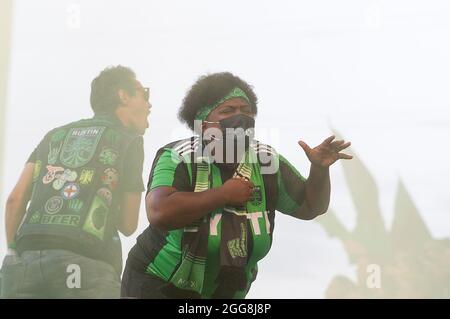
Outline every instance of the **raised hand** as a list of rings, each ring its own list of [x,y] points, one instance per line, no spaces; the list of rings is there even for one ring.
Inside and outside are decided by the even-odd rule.
[[[352,144],[349,142],[344,142],[344,140],[334,140],[336,135],[332,135],[326,139],[319,145],[311,149],[304,141],[299,141],[298,144],[302,147],[311,163],[319,167],[327,168],[340,159],[352,159],[353,156],[340,152]]]

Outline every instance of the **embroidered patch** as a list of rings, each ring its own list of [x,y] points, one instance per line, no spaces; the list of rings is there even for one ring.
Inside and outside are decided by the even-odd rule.
[[[35,182],[38,178],[39,177],[42,166],[42,161],[38,160],[37,160],[35,164],[33,175],[33,182]]]
[[[63,207],[64,201],[60,196],[54,196],[47,200],[47,201],[44,208],[46,213],[52,215],[58,213],[61,209]]]
[[[108,186],[111,190],[114,190],[117,186],[117,185],[119,178],[117,170],[113,168],[107,168],[106,170],[105,168],[104,174],[101,179],[104,185]]]
[[[62,145],[62,141],[64,138],[66,134],[66,130],[62,129],[57,131],[51,136],[49,146],[48,160],[48,164],[52,165],[56,164]]]
[[[79,225],[80,221],[80,216],[76,215],[67,215],[57,214],[59,215],[50,216],[46,215],[42,216],[42,218],[40,222],[41,224],[62,225],[77,227]]]
[[[36,213],[33,213],[31,217],[30,216],[29,224],[35,224],[39,223],[41,216],[42,215],[38,212],[34,212]]]
[[[48,164],[54,165],[57,162],[58,156],[62,146],[62,142],[59,143],[59,144],[55,146],[53,143],[50,143],[50,145],[49,149],[50,149],[48,156]]]
[[[55,178],[57,174],[58,173],[64,171],[64,168],[62,167],[57,167],[49,165],[46,166],[48,172],[46,174],[43,178],[42,180],[44,184],[48,184],[52,182]]]
[[[79,180],[79,183],[82,185],[87,185],[91,183],[93,178],[94,174],[95,171],[92,169],[83,169],[81,172]]]
[[[99,162],[100,162],[105,165],[113,166],[115,163],[118,157],[118,153],[115,151],[109,148],[104,148],[101,152],[99,156]]]
[[[250,201],[251,201],[253,205],[260,205],[262,201],[262,197],[261,188],[260,186],[255,186],[253,190],[253,192],[251,196]]]
[[[247,249],[246,242],[247,234],[245,225],[242,223],[240,224],[241,230],[241,237],[239,238],[234,239],[227,242],[227,246],[230,254],[233,259],[237,257],[242,257],[242,258],[247,256]]]
[[[97,195],[101,198],[110,206],[112,202],[112,193],[109,189],[102,187],[104,188],[100,188],[97,192]]]
[[[60,156],[61,163],[66,166],[72,168],[77,168],[87,164],[91,160],[95,153],[98,143],[105,128],[103,127],[87,127],[83,128],[72,128],[66,136]]]
[[[65,169],[63,173],[61,174],[57,174],[55,175],[55,179],[53,183],[53,188],[56,190],[60,190],[64,186],[66,182],[72,182],[76,180],[77,176],[77,175],[76,171],[73,171],[69,169]]]
[[[83,230],[97,237],[102,240],[104,235],[108,212],[110,211],[106,204],[102,199],[97,196],[95,196],[91,206],[88,213],[85,223],[83,227]]]
[[[64,199],[70,200],[75,198],[78,196],[80,189],[79,185],[75,183],[69,183],[62,189],[61,194],[62,195]]]
[[[83,205],[83,201],[79,199],[72,199],[68,201],[68,203],[67,207],[71,210],[75,212],[79,212],[81,209]]]

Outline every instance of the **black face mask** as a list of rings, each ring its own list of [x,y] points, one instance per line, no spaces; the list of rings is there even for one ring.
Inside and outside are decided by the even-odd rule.
[[[250,128],[254,128],[255,124],[255,120],[253,117],[247,116],[243,114],[239,114],[220,120],[219,123],[221,124],[222,128],[235,128],[233,129],[239,128],[239,127],[244,129],[245,130]]]
[[[238,138],[243,138],[245,134],[245,136],[250,139],[252,139],[254,134],[255,120],[254,118],[242,114],[238,114],[225,119],[219,121],[220,125],[221,125],[224,138],[229,136],[231,134]],[[227,129],[231,129],[235,130],[240,128],[243,130],[237,130],[235,135],[234,132],[227,132],[226,128]],[[243,135],[239,134],[238,133],[242,133]]]
[[[227,148],[232,146],[234,150],[235,157],[234,161],[238,161],[242,155],[238,149],[238,145],[244,145],[244,151],[248,150],[250,143],[254,137],[254,131],[255,121],[253,117],[246,116],[246,115],[239,114],[228,118],[224,119],[219,122],[222,128],[224,143],[225,150],[224,155],[226,156],[227,151],[226,150]]]
[[[212,123],[220,123],[222,135],[220,139],[216,134],[211,134],[209,138],[204,139],[203,142],[205,147],[211,142],[216,145],[211,148],[212,156],[220,163],[230,163],[226,153],[234,154],[233,164],[238,162],[243,154],[242,151],[249,150],[250,144],[254,137],[254,130],[255,122],[254,118],[240,114],[222,120],[219,122],[209,122]],[[223,150],[218,153],[213,151],[217,145],[217,141],[219,147]],[[245,149],[241,149],[243,145]]]

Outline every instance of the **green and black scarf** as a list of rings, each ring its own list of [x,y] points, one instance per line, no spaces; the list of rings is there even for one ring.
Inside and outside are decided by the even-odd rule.
[[[246,206],[242,207],[227,206],[222,208],[220,253],[220,269],[216,280],[217,288],[212,298],[232,298],[236,292],[247,288],[247,280],[245,270],[249,257],[248,244],[250,234],[247,221],[247,213],[258,211],[264,212],[266,208],[265,194],[263,190],[258,201],[249,201]],[[204,282],[210,226],[210,214],[192,225],[184,229],[182,240],[182,258],[179,266],[171,278],[169,284],[162,289],[171,298],[201,298]],[[234,174],[233,178],[243,178],[249,180],[255,185],[263,185],[262,177],[255,152],[251,149],[245,153]],[[206,191],[212,187],[211,170],[211,163],[206,159],[201,159],[197,165],[195,192]]]

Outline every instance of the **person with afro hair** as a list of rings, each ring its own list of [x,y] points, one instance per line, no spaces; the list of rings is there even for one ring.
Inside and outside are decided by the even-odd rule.
[[[351,159],[352,156],[339,152],[351,145],[331,136],[312,149],[304,141],[298,141],[311,163],[309,178],[305,178],[281,155],[270,146],[254,139],[255,118],[257,113],[257,97],[251,85],[229,72],[202,75],[187,92],[177,117],[196,133],[191,137],[170,143],[159,149],[153,162],[147,187],[146,210],[150,225],[138,238],[136,244],[129,253],[122,281],[122,298],[245,298],[258,272],[258,261],[268,254],[272,243],[276,211],[304,220],[310,220],[326,212],[330,201],[330,184],[329,167],[339,159]]]

